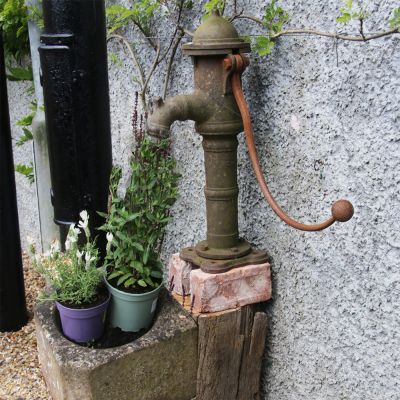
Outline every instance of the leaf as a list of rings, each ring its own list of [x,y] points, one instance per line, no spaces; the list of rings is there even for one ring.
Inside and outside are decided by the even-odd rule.
[[[119,286],[124,282],[132,276],[129,274],[125,274],[119,278],[117,282],[117,286]]]
[[[21,146],[25,143],[31,140],[33,140],[33,136],[32,132],[28,129],[27,128],[23,128],[23,130],[24,134],[20,136],[16,143],[16,146]]]
[[[274,46],[274,42],[269,38],[264,36],[261,36],[256,38],[255,43],[255,49],[261,57],[265,55],[270,54]]]
[[[345,24],[349,22],[351,19],[351,14],[344,12],[338,17],[336,19],[337,22]]]
[[[134,242],[129,243],[131,244],[131,246],[135,248],[141,252],[145,251],[144,250],[143,246],[140,243]]]
[[[18,120],[16,124],[19,126],[28,126],[32,125],[32,122],[34,117],[36,113],[37,112],[32,112],[34,113],[29,114]]]
[[[148,286],[146,282],[142,279],[141,279],[137,281],[138,284],[143,287],[147,287]]]
[[[158,279],[162,279],[163,278],[163,274],[159,271],[151,271],[150,275],[154,278]]]
[[[124,273],[122,272],[123,271],[117,270],[113,272],[108,276],[108,280],[110,280],[122,275]]]
[[[15,167],[15,171],[25,176],[28,180],[30,184],[34,183],[35,179],[33,167],[32,162],[28,165],[20,164],[16,164]]]
[[[7,78],[11,81],[33,81],[33,75],[32,68],[31,66],[27,68],[15,67],[9,67],[8,70],[9,74],[7,74]]]
[[[389,26],[393,28],[399,27],[400,29],[400,7],[393,10],[393,16],[389,21]]]
[[[143,265],[140,261],[134,260],[131,262],[131,266],[137,271],[142,274],[144,270],[143,269]]]
[[[129,279],[125,281],[124,285],[126,288],[130,286],[133,286],[136,281],[132,276],[130,279],[129,277]]]

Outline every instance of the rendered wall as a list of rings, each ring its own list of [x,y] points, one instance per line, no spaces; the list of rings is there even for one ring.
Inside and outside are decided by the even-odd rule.
[[[245,92],[251,108],[258,150],[272,191],[285,210],[302,221],[316,222],[329,216],[330,205],[336,198],[348,198],[354,203],[356,214],[348,224],[336,224],[322,233],[305,233],[293,230],[279,221],[263,200],[251,170],[242,135],[239,148],[240,226],[242,234],[256,245],[267,250],[273,259],[274,302],[267,308],[270,315],[270,332],[263,373],[264,400],[378,400],[399,399],[400,387],[400,189],[400,35],[365,43],[338,42],[336,58],[335,40],[326,38],[301,36],[281,38],[269,58],[257,58],[254,54],[244,79]],[[194,132],[192,123],[176,123],[173,129],[174,152],[181,173],[180,198],[175,206],[164,248],[164,259],[183,246],[190,245],[205,236],[205,206],[203,196],[203,160],[200,137]],[[126,162],[132,137],[130,123],[136,86],[132,78],[136,73],[130,60],[124,57],[122,66],[110,64],[110,88],[115,162]],[[291,15],[290,27],[308,27],[330,31],[342,29],[335,21],[340,1],[323,2],[316,0],[301,1],[283,0],[279,2]],[[37,215],[33,188],[26,185],[24,178],[17,177],[22,240],[28,233],[37,237]],[[399,6],[397,0],[365,1],[373,14],[366,26],[371,33],[384,29],[392,9]],[[171,93],[189,92],[193,86],[191,61],[179,54],[173,73]],[[26,102],[19,84],[9,83],[12,120],[26,111]],[[238,1],[249,14],[260,15],[264,1]],[[243,34],[259,32],[256,27],[242,21],[237,25]],[[152,94],[161,95],[161,85],[157,75],[151,82]],[[29,155],[29,149],[16,149],[15,162]],[[160,36],[167,37],[170,27],[160,24]],[[111,45],[110,49],[122,57],[121,46]],[[357,33],[357,25],[351,25],[347,30]],[[131,39],[137,37],[136,32],[128,32]],[[192,28],[199,22],[193,19]]]

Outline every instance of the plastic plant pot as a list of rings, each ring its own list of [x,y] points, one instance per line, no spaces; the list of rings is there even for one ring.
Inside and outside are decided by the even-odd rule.
[[[126,332],[137,332],[143,329],[151,328],[157,304],[158,296],[161,289],[161,286],[149,292],[138,294],[128,293],[120,290],[114,287],[105,279],[107,287],[111,294],[111,300],[109,310],[109,322],[112,327],[117,327]]]
[[[66,337],[76,342],[81,343],[92,341],[101,337],[104,331],[105,318],[108,304],[111,296],[109,295],[107,299],[102,303],[94,307],[79,309],[66,307],[58,302],[55,302],[60,315],[62,330]]]

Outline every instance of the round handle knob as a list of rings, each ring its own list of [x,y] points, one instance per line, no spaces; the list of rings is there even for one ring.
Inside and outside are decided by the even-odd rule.
[[[332,217],[337,221],[342,222],[346,222],[350,220],[353,216],[354,214],[354,208],[351,202],[347,200],[342,199],[337,201],[333,204],[331,209]]]

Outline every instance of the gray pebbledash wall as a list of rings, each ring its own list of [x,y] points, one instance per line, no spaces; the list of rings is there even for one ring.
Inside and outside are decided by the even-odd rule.
[[[266,58],[258,58],[253,54],[243,84],[252,113],[258,151],[272,191],[285,210],[302,221],[316,222],[330,216],[329,207],[336,198],[349,198],[355,206],[355,217],[347,224],[337,224],[321,233],[303,233],[285,226],[273,213],[262,198],[251,169],[241,134],[239,151],[240,227],[242,235],[271,254],[273,262],[273,301],[268,307],[270,328],[263,372],[263,400],[398,400],[400,396],[400,72],[400,35],[364,43],[336,42],[332,39],[310,36],[284,37],[278,41],[272,54]],[[194,132],[192,123],[175,123],[172,134],[175,154],[181,174],[180,197],[173,210],[173,220],[168,229],[163,255],[164,259],[183,246],[190,245],[205,236],[205,208],[203,196],[203,158],[200,137]],[[130,122],[136,85],[132,77],[136,74],[131,62],[116,44],[111,44],[110,49],[124,59],[122,67],[110,63],[110,91],[115,163],[126,163],[132,141]],[[283,0],[279,2],[291,15],[290,27],[307,27],[328,31],[344,29],[335,22],[340,2]],[[38,238],[35,193],[22,177],[17,176],[22,241],[29,234]],[[397,0],[365,1],[371,15],[366,27],[371,33],[385,29],[391,10],[399,6]],[[170,94],[189,92],[193,86],[191,61],[179,54],[173,72]],[[26,112],[28,104],[21,85],[10,82],[9,87],[13,122]],[[237,2],[250,14],[261,16],[265,1],[245,0]],[[258,34],[257,27],[241,20],[236,26],[242,34]],[[28,146],[15,150],[16,163],[28,158],[30,151]],[[151,81],[152,95],[162,94],[159,75]],[[160,35],[167,35],[172,28],[161,23],[159,27]],[[193,29],[198,23],[197,19],[186,18],[187,25]],[[345,31],[357,32],[357,25],[352,24]],[[127,34],[133,40],[139,37],[133,30]]]

